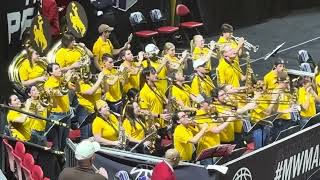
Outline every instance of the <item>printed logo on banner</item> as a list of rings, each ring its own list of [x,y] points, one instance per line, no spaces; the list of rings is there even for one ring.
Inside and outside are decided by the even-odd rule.
[[[130,176],[131,176],[133,180],[138,180],[142,178],[140,177],[151,177],[152,173],[153,166],[145,164],[140,164],[138,165],[137,166],[137,167],[132,168],[130,172]]]
[[[69,5],[68,5],[66,14],[67,20],[67,24],[70,31],[71,29],[71,32],[75,37],[80,38],[84,37],[88,27],[88,22],[86,14],[83,7],[77,2],[72,1]]]
[[[251,173],[249,169],[245,167],[243,167],[241,168],[237,171],[233,177],[233,180],[252,180],[252,177]]]
[[[37,15],[34,19],[32,23],[31,28],[30,41],[32,46],[41,56],[45,55],[50,46],[51,42],[50,27],[48,20],[44,18],[40,15]]]

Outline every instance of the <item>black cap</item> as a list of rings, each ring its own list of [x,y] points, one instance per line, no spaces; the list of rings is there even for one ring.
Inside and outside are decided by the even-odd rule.
[[[285,63],[283,59],[281,58],[276,58],[274,62],[275,67],[276,66],[280,64],[284,64]]]

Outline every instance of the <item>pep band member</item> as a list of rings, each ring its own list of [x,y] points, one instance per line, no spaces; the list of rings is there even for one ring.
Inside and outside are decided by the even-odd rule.
[[[22,63],[19,69],[19,76],[21,80],[23,86],[29,86],[34,85],[41,82],[44,82],[47,78],[45,75],[45,73],[46,67],[41,66],[39,63],[39,56],[38,52],[31,47],[28,47],[26,48],[27,54],[26,53],[27,58]]]
[[[195,74],[191,84],[191,90],[192,94],[196,96],[202,93],[206,94],[207,96],[211,96],[212,90],[215,88],[213,83],[211,79],[208,74],[209,72],[209,71],[205,66],[205,62],[203,59],[199,59],[194,61],[193,62],[193,67],[195,71]]]
[[[217,42],[219,45],[223,47],[224,44],[229,44],[235,51],[239,58],[242,55],[243,51],[242,51],[244,43],[244,39],[242,38],[237,42],[232,38],[234,29],[233,28],[230,24],[225,23],[221,25],[221,28],[222,36],[220,36],[218,41]]]
[[[274,63],[274,66],[272,70],[264,76],[264,79],[265,89],[270,90],[275,89],[277,87],[278,83],[278,74],[283,72],[284,68],[285,68],[284,64],[284,60],[281,58],[277,58]]]
[[[164,45],[163,50],[163,56],[169,60],[169,71],[176,70],[182,70],[184,69],[186,58],[187,60],[188,51],[186,50],[181,53],[181,58],[176,57],[175,49],[175,45],[174,44],[170,42],[166,42]]]

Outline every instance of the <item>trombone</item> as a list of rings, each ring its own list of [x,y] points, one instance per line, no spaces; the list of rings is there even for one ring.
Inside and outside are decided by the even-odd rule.
[[[257,52],[259,49],[259,45],[254,45],[245,40],[244,42],[244,46],[247,50],[252,51],[253,49],[253,52]],[[232,35],[232,38],[235,39],[235,40],[237,43],[240,39],[240,37],[236,37]]]

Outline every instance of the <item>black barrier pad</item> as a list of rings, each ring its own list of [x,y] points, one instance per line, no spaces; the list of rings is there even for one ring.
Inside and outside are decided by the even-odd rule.
[[[298,124],[297,126],[293,126],[287,129],[280,132],[276,139],[276,141],[284,138],[285,137],[286,137],[299,131],[300,130],[300,126]]]
[[[320,123],[320,113],[317,113],[317,114],[310,118],[308,121],[301,129],[305,129],[305,128],[309,127],[318,123]]]

